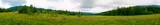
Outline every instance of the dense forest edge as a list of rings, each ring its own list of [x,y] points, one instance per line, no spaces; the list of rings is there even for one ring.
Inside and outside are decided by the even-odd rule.
[[[124,16],[137,15],[142,15],[155,14],[159,14],[160,12],[160,5],[142,5],[138,6],[134,6],[124,7],[120,7],[116,9],[113,10],[100,13],[96,14],[99,15],[106,15],[119,16]]]

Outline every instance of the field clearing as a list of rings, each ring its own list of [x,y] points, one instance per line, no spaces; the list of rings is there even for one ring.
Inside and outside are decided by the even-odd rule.
[[[61,15],[57,15],[45,14],[38,14],[32,15],[20,14],[13,12],[10,12],[6,13],[0,13],[0,25],[160,25],[160,14],[146,15],[131,16],[97,16],[99,15],[95,16],[96,15],[92,16],[84,16],[80,17],[74,16]]]

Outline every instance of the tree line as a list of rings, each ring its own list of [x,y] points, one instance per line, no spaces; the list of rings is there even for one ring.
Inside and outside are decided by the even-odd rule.
[[[3,12],[11,12],[13,10],[2,8],[0,8],[0,13]]]
[[[152,14],[156,14],[160,13],[160,6],[158,5],[143,5],[141,6],[136,6],[124,7],[120,7],[116,9],[113,10],[100,13],[97,14],[102,15],[117,15],[120,16],[118,15],[123,16],[126,15],[124,16],[131,15],[141,15]]]
[[[52,14],[59,14],[72,15],[80,15],[82,13],[78,12],[73,12],[66,10],[54,10],[41,8],[37,8],[32,5],[28,6],[26,5],[22,5],[24,6],[17,6],[9,8],[3,9],[5,8],[0,8],[0,12],[15,12],[16,11],[20,14],[27,14],[31,15],[29,14],[39,13]]]

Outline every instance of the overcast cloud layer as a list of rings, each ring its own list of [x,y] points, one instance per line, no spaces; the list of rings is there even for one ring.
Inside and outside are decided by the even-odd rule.
[[[125,7],[129,6],[142,5],[155,5],[160,4],[160,0],[0,0],[0,7],[7,8],[8,8],[12,6],[25,5],[31,5],[31,4],[35,6],[36,7],[50,9],[66,10],[75,11],[89,12],[102,12],[114,9],[118,7]]]

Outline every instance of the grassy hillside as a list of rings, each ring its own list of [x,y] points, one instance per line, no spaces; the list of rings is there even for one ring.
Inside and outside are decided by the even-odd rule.
[[[61,15],[57,15],[56,13],[56,15],[52,14],[42,14],[44,13],[37,14],[39,13],[31,15],[22,14],[18,14],[18,12],[8,12],[6,13],[0,13],[0,25],[160,25],[160,14],[146,15],[131,16],[100,16],[96,15],[98,16],[95,15],[91,16],[87,16],[77,17],[76,15],[74,16]]]

